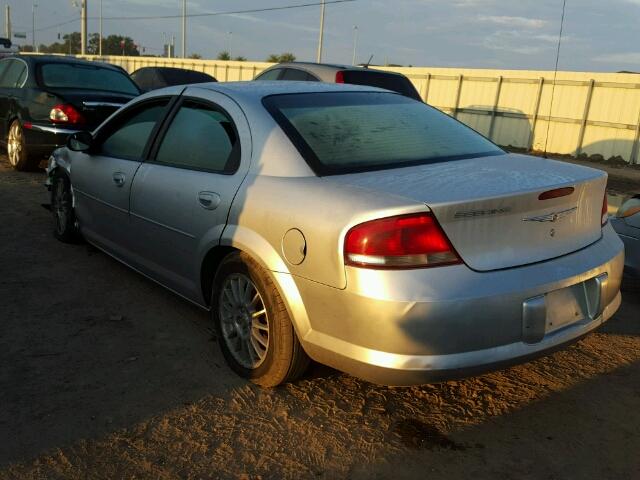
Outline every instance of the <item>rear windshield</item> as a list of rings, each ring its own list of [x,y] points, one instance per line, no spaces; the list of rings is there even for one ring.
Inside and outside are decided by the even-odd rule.
[[[350,84],[373,86],[393,91],[417,100],[421,100],[420,96],[409,79],[401,75],[393,74],[370,70],[346,70],[342,72],[343,74],[344,82]]]
[[[202,72],[174,69],[164,69],[160,72],[167,82],[168,85],[181,85],[195,83],[215,82],[216,79]]]
[[[425,104],[397,94],[370,92],[323,93],[291,94],[268,96],[262,102],[299,150],[316,174],[326,175],[392,168],[501,154],[505,152],[485,138],[456,120]]]
[[[140,93],[137,87],[129,77],[124,73],[114,69],[91,65],[64,63],[51,63],[41,65],[40,70],[40,77],[43,86],[53,88],[70,88],[77,89],[96,90],[137,95]]]

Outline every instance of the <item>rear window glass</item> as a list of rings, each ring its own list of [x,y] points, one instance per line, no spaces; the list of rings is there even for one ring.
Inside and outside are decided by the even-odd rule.
[[[345,70],[343,73],[344,82],[350,84],[373,86],[393,91],[417,100],[421,100],[420,96],[409,79],[400,75],[368,70]]]
[[[40,75],[43,86],[54,88],[67,88],[105,91],[135,95],[139,95],[139,90],[130,78],[121,71],[91,65],[64,63],[51,63],[40,66]]]
[[[166,81],[167,85],[181,85],[195,83],[200,83],[215,82],[216,79],[202,72],[184,70],[174,69],[161,69],[161,74]]]
[[[296,146],[317,175],[327,175],[398,167],[493,155],[502,155],[504,151],[477,133],[456,120],[425,104],[397,94],[370,92],[340,92],[333,93],[289,94],[266,97],[263,101],[266,107]]]

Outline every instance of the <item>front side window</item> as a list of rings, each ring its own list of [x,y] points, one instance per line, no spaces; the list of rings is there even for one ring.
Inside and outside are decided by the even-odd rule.
[[[139,95],[139,90],[134,83],[124,72],[110,68],[106,68],[99,65],[93,65],[66,63],[49,63],[41,65],[40,70],[41,83],[46,87],[53,88],[67,88],[104,91],[134,95]]]
[[[164,116],[168,100],[164,100],[142,106],[128,114],[125,114],[125,120],[119,125],[114,127],[114,129],[102,143],[100,153],[103,155],[116,158],[138,160],[142,159],[145,147],[153,130],[156,125]],[[115,122],[122,122],[121,117],[114,119]],[[105,128],[109,128],[108,124]]]
[[[311,81],[312,77],[305,71],[296,69],[289,68],[284,70],[284,74],[282,76],[281,80],[298,81]]]
[[[317,175],[325,175],[391,168],[456,160],[467,158],[504,154],[504,151],[474,131],[452,118],[425,104],[394,93],[360,92],[324,93],[272,95],[263,99],[263,103],[295,145]]]
[[[239,164],[239,140],[232,122],[227,114],[211,106],[190,101],[186,101],[181,107],[170,125],[158,150],[155,162],[171,166],[216,172],[229,173],[236,171]]]

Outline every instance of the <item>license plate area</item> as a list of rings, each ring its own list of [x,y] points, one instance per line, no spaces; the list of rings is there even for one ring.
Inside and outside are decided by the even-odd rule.
[[[576,323],[594,321],[602,312],[602,292],[607,280],[607,273],[564,288],[551,291],[541,295],[527,299],[523,303],[523,313],[522,320],[523,340],[527,343],[536,343],[540,341],[547,335]]]

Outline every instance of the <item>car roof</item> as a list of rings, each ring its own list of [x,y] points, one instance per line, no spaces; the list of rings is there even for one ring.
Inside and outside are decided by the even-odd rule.
[[[99,66],[116,70],[123,70],[119,67],[108,63],[81,59],[59,55],[39,55],[14,55],[13,58],[18,58],[28,62],[37,64],[42,63],[54,63],[77,64],[96,66]]]
[[[259,101],[263,98],[271,95],[332,92],[375,92],[394,93],[376,87],[346,84],[339,84],[320,82],[290,81],[285,82],[279,81],[271,81],[251,82],[242,81],[238,82],[205,83],[193,85],[192,88],[201,88],[220,92],[232,97],[242,97],[243,99]]]

